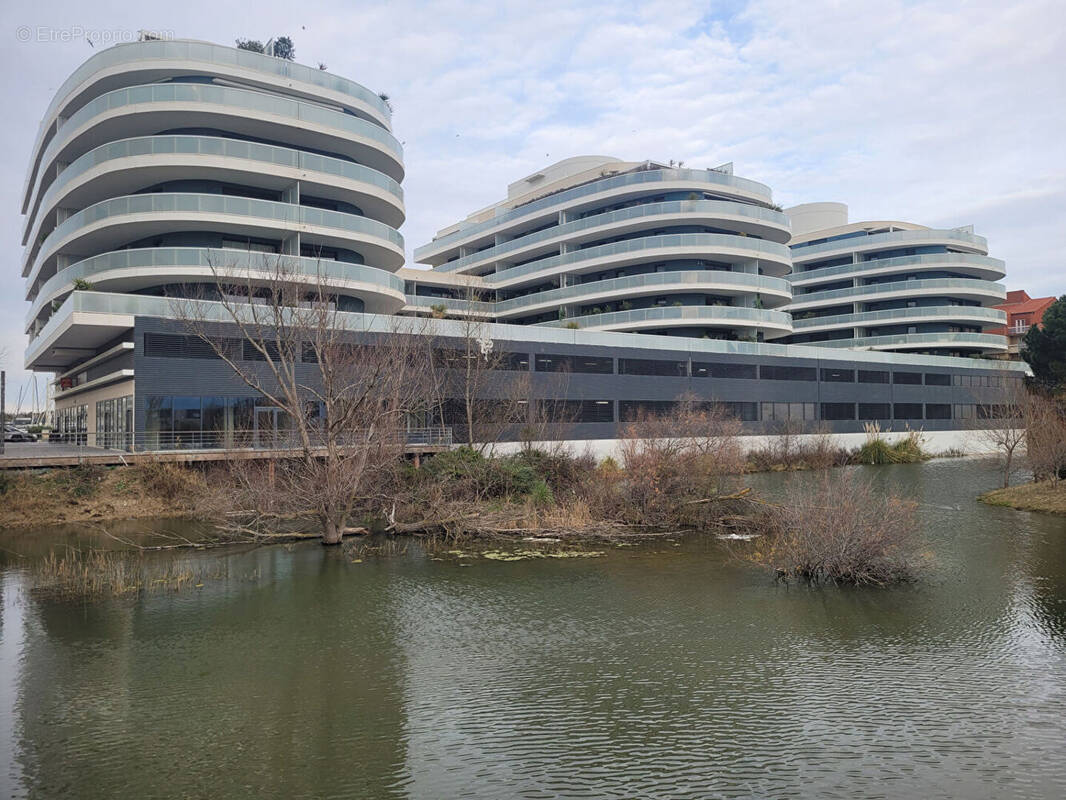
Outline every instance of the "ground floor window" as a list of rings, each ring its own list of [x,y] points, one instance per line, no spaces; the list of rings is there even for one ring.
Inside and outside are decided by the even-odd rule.
[[[84,404],[55,410],[55,430],[61,442],[82,445],[87,444],[88,422],[88,405]]]
[[[278,425],[278,414],[264,398],[249,397],[149,395],[145,400],[144,447],[148,449],[189,448],[230,448],[251,445],[257,431],[257,423],[261,424],[263,434],[272,436]]]
[[[762,402],[761,407],[763,421],[813,421],[817,419],[815,403],[792,403]]]
[[[133,410],[133,395],[99,401],[96,404],[96,446],[112,449],[130,449],[132,441],[133,424],[132,420]]]

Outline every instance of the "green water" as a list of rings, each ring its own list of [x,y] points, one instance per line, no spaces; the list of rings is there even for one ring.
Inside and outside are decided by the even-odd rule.
[[[200,567],[221,574],[198,589],[81,606],[45,601],[26,590],[23,565],[59,539],[97,540],[83,529],[1,535],[0,741],[0,795],[57,798],[719,798],[1061,798],[1066,791],[1066,519],[986,507],[972,498],[997,480],[987,463],[967,460],[862,470],[915,498],[937,567],[919,586],[888,590],[808,589],[775,585],[763,574],[729,560],[721,542],[703,539],[611,550],[603,558],[509,562],[432,561],[414,542],[400,542],[392,555],[354,563],[340,551],[313,544],[197,554]],[[753,477],[767,492],[812,475]],[[147,526],[139,523],[120,529],[131,536]]]

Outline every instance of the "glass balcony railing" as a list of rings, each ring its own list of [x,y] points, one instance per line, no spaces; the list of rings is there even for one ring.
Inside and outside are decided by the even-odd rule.
[[[839,275],[856,274],[878,270],[921,265],[942,266],[946,268],[961,266],[978,268],[996,276],[990,280],[997,280],[1005,275],[1004,263],[1002,260],[980,255],[952,253],[942,253],[871,260],[793,273],[790,278],[794,284],[805,283]]]
[[[766,326],[791,330],[791,319],[787,313],[753,308],[726,306],[668,306],[580,316],[536,324],[545,327],[564,327],[575,322],[581,327],[603,327],[623,325],[642,325],[648,322],[659,322],[667,326],[681,324],[736,325],[747,327],[757,327]]]
[[[800,244],[792,246],[795,261],[806,260],[810,257],[828,252],[841,251],[846,252],[862,250],[879,246],[900,246],[905,243],[914,242],[948,242],[967,245],[987,252],[987,240],[981,236],[959,230],[932,229],[904,230],[844,238],[812,245]]]
[[[402,253],[403,239],[399,232],[381,222],[357,215],[285,203],[238,197],[207,194],[161,193],[125,196],[100,202],[72,215],[55,228],[44,241],[39,252],[34,252],[36,245],[31,244],[27,260],[36,259],[31,275],[31,283],[40,265],[40,253],[48,253],[53,246],[78,229],[99,221],[133,214],[221,214],[251,217],[269,221],[303,225],[312,225],[367,235],[387,242]]]
[[[432,253],[475,235],[512,222],[539,211],[567,204],[575,200],[620,188],[670,182],[686,182],[712,184],[709,189],[713,190],[723,187],[733,188],[756,196],[767,204],[772,200],[769,187],[757,182],[710,170],[674,169],[653,169],[645,171],[625,173],[554,193],[511,209],[500,210],[494,218],[480,222],[463,224],[460,229],[440,237],[415,250],[415,260],[421,260],[425,254]]]
[[[939,290],[955,291],[961,293],[976,292],[982,294],[1005,299],[1007,290],[1001,284],[977,279],[939,278],[935,279],[919,279],[877,284],[868,284],[862,286],[802,294],[794,294],[792,305],[794,307],[837,299],[851,300],[871,295],[915,291],[925,292]]]
[[[86,259],[61,270],[42,285],[26,318],[27,326],[36,318],[43,306],[75,280],[82,279],[92,283],[100,274],[117,270],[152,269],[174,267],[217,269],[223,275],[232,270],[239,272],[246,270],[291,275],[320,276],[325,285],[334,280],[369,284],[398,298],[404,291],[404,281],[393,273],[365,265],[321,259],[251,252],[239,250],[204,248],[145,248],[110,252]]]
[[[93,74],[117,66],[127,64],[136,69],[138,62],[163,60],[172,61],[196,61],[211,65],[234,66],[259,72],[286,80],[294,80],[350,96],[373,108],[386,121],[391,115],[388,105],[374,92],[355,82],[330,73],[286,60],[236,48],[195,41],[149,41],[121,44],[96,53],[71,74],[56,93],[44,117],[47,124],[65,98]]]
[[[214,106],[266,113],[290,119],[295,126],[308,122],[334,129],[341,133],[365,138],[373,141],[399,165],[402,160],[402,146],[386,129],[367,120],[311,103],[256,91],[214,85],[179,83],[164,83],[124,88],[103,94],[82,107],[69,118],[49,144],[41,160],[41,164],[50,164],[68,140],[65,132],[74,131],[98,115],[128,106],[131,111],[146,111],[151,104],[183,102],[199,104],[206,110]],[[43,170],[36,180],[39,185],[43,185],[42,177],[49,170]]]
[[[752,251],[754,259],[762,255],[783,264],[789,264],[789,254],[787,245],[737,235],[721,234],[669,234],[632,239],[573,251],[541,259],[484,276],[485,283],[498,284],[564,266],[603,257],[668,248],[684,248],[690,250],[693,258],[710,257],[725,249],[736,249]]]
[[[645,204],[595,215],[516,238],[487,249],[438,266],[440,271],[456,271],[475,264],[496,259],[504,255],[540,242],[573,235],[583,231],[621,222],[655,216],[687,214],[726,217],[743,217],[761,222],[787,231],[789,223],[785,214],[758,206],[724,201],[699,200],[695,201],[676,201]]]
[[[537,344],[628,347],[661,357],[663,352],[688,352],[693,357],[710,354],[721,355],[787,357],[799,359],[854,361],[854,354],[834,343],[822,343],[817,347],[810,345],[790,345],[662,336],[540,326],[525,326],[488,323],[480,331],[481,335],[502,342],[507,342],[511,348]],[[26,363],[31,364],[49,349],[49,339],[70,317],[74,311],[174,319],[172,303],[166,298],[93,292],[73,292],[26,350]],[[461,321],[439,320],[417,320],[387,315],[345,313],[336,314],[337,324],[348,329],[369,333],[426,333],[443,337],[462,337],[469,334],[469,328]],[[953,366],[989,372],[1024,374],[1028,368],[1024,363],[1004,361],[989,362],[955,357],[882,352],[872,352],[862,357],[870,363],[906,366]],[[220,303],[198,302],[206,320],[224,322],[231,318]],[[1001,341],[1003,337],[980,334],[966,334]],[[762,314],[779,314],[762,310]]]
[[[495,315],[496,304],[492,302],[473,301],[464,299],[444,298],[420,295],[406,294],[406,306],[423,310],[427,310],[434,306],[443,306],[446,314],[453,312],[466,312],[489,316]]]
[[[40,206],[48,209],[51,198],[68,183],[94,167],[107,162],[138,156],[168,154],[219,156],[250,161],[248,169],[256,169],[258,164],[270,164],[301,169],[369,184],[387,192],[402,202],[403,194],[400,184],[386,175],[363,165],[338,159],[282,147],[218,137],[194,136],[146,136],[110,142],[85,153],[62,170],[41,199]]]
[[[700,286],[720,288],[741,289],[751,293],[764,292],[790,297],[790,287],[786,279],[742,273],[708,270],[689,270],[671,272],[651,273],[591,282],[536,293],[498,302],[495,309],[499,314],[544,304],[562,304],[581,298],[622,291],[671,286],[686,289],[693,289]]]
[[[1006,320],[1006,312],[992,308],[952,305],[946,305],[882,310],[821,317],[803,318],[793,314],[793,327],[797,330],[814,327],[863,325],[869,323],[928,318],[944,318],[972,320],[981,320],[991,324],[1003,325]]]
[[[898,346],[938,346],[949,347],[953,346],[1005,350],[1007,346],[1005,337],[999,335],[975,333],[945,332],[941,333],[920,333],[870,337],[803,343],[802,347],[835,348],[856,348]],[[1021,370],[1025,369],[1027,365],[1021,364]]]

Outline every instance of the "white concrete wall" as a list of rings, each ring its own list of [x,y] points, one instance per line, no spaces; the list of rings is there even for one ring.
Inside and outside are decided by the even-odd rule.
[[[784,210],[789,219],[794,237],[811,232],[834,228],[848,224],[848,208],[846,204],[835,202],[816,202],[798,205]]]
[[[974,430],[956,431],[921,431],[922,446],[925,451],[935,455],[951,450],[958,450],[968,455],[989,454],[994,448],[982,438],[980,431]],[[539,442],[532,444],[536,448],[548,450],[564,446],[574,454],[589,453],[599,460],[608,457],[620,460],[620,439],[599,439],[595,440],[570,440],[563,442]],[[833,443],[849,450],[858,449],[866,442],[866,433],[847,433],[843,434],[828,434]],[[747,451],[765,447],[779,436],[740,436],[742,447]],[[494,444],[490,449],[496,456],[517,452],[523,447],[518,441]],[[907,436],[909,432],[905,431],[881,431],[881,438],[892,443]],[[797,443],[814,438],[817,434],[793,436]]]
[[[87,425],[88,431],[87,442],[88,446],[96,446],[96,434],[97,430],[96,407],[96,402],[127,396],[132,396],[134,392],[134,380],[120,382],[99,388],[77,393],[67,397],[62,397],[55,400],[56,411],[81,405],[87,405]]]

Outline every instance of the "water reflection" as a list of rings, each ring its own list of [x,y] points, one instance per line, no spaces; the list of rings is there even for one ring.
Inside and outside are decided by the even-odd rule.
[[[0,715],[0,747],[7,783],[36,797],[265,796],[288,797],[915,797],[1059,797],[1066,791],[1066,520],[985,507],[972,499],[996,477],[982,462],[962,461],[866,470],[873,479],[912,493],[937,563],[932,577],[920,585],[885,591],[784,587],[731,560],[718,542],[699,540],[614,551],[596,560],[452,563],[431,561],[413,545],[402,555],[353,563],[343,553],[305,544],[222,555],[221,575],[199,590],[79,607],[44,602],[12,588],[20,575],[9,565],[4,577],[0,686],[6,717]],[[766,489],[811,475],[755,477]]]

